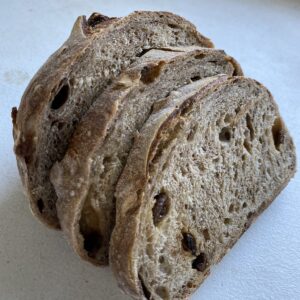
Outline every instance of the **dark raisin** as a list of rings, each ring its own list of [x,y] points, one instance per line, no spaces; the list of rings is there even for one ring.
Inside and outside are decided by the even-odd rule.
[[[192,268],[197,270],[201,272],[202,272],[207,268],[207,264],[208,264],[207,258],[205,253],[201,252],[192,262]]]
[[[170,203],[168,196],[164,193],[160,193],[154,197],[156,201],[154,206],[152,210],[153,214],[153,222],[156,227],[167,214],[169,209],[169,201]]]
[[[189,233],[183,233],[182,246],[185,251],[189,251],[190,252],[194,255],[196,255],[196,249],[197,251],[196,243],[195,239],[193,235]]]
[[[160,74],[162,66],[165,64],[162,60],[161,62],[160,62],[156,65],[149,66],[145,66],[141,71],[141,78],[140,80],[145,84],[149,84],[155,81],[155,80]]]

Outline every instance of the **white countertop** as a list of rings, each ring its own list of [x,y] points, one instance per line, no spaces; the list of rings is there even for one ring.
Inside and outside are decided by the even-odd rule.
[[[240,62],[246,75],[260,81],[270,89],[278,103],[282,115],[299,149],[300,141],[300,1],[241,1],[237,0],[185,1],[153,1],[50,0],[0,0],[0,170],[1,174],[0,187],[0,300],[37,300],[46,299],[69,300],[86,299],[122,300],[130,299],[119,291],[109,268],[94,267],[82,261],[72,252],[60,233],[46,228],[33,218],[28,208],[27,202],[23,194],[14,156],[12,150],[13,145],[10,112],[12,106],[18,106],[22,94],[31,77],[51,53],[58,48],[67,37],[77,16],[98,11],[110,16],[122,16],[139,9],[167,10],[180,14],[195,23],[200,31],[211,38],[218,48],[223,48]],[[191,299],[221,300],[228,299],[237,300],[242,299],[300,299],[300,179],[299,172],[277,199],[244,235],[232,250],[225,257],[220,264],[213,268],[210,276]]]

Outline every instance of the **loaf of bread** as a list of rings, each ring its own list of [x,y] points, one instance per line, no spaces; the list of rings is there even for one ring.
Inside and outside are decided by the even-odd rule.
[[[40,220],[52,227],[58,228],[60,225],[57,217],[56,202],[57,197],[49,179],[49,173],[53,164],[62,159],[68,146],[69,139],[78,123],[95,99],[111,81],[115,77],[125,68],[134,62],[149,49],[160,47],[196,45],[206,47],[213,47],[212,43],[206,38],[197,32],[193,24],[174,14],[163,12],[135,12],[121,19],[111,18],[95,13],[87,20],[83,17],[79,17],[76,22],[69,38],[47,61],[32,79],[23,96],[18,110],[14,107],[13,116],[15,148],[20,175],[33,212]]]
[[[295,172],[296,161],[294,145],[269,91],[255,80],[243,77],[243,72],[237,61],[222,50],[214,49],[210,40],[197,32],[195,26],[179,16],[166,12],[142,12],[133,13],[123,18],[110,18],[94,12],[87,21],[85,17],[78,18],[68,39],[47,61],[32,79],[23,96],[19,108],[12,109],[14,148],[21,179],[33,213],[44,223],[53,228],[61,228],[70,245],[80,257],[96,265],[107,265],[109,260],[121,288],[135,299],[186,299],[207,277],[212,266],[219,262],[256,218],[274,199],[286,185]]]
[[[135,299],[186,299],[208,275],[212,266],[220,261],[254,220],[273,200],[284,187],[295,172],[295,149],[291,138],[279,114],[277,106],[268,90],[256,81],[241,77],[234,78],[222,75],[193,83],[178,90],[162,101],[165,105],[153,112],[136,138],[125,168],[119,180],[116,191],[116,223],[112,236],[110,248],[110,257],[112,267],[121,287]]]
[[[96,264],[108,264],[108,256],[110,236],[115,222],[115,207],[114,194],[117,181],[126,162],[134,137],[150,114],[156,101],[182,86],[202,78],[213,76],[217,74],[242,75],[242,71],[237,62],[222,51],[213,49],[194,47],[176,47],[149,51],[132,66],[122,73],[95,101],[76,129],[63,159],[55,164],[51,172],[51,179],[58,196],[57,209],[61,225],[76,252],[83,258]]]

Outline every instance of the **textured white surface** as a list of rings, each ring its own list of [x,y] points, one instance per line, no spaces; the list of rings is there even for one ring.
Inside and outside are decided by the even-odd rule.
[[[199,30],[212,39],[217,47],[223,48],[240,62],[246,74],[264,83],[272,92],[279,105],[282,114],[299,150],[300,146],[300,1],[248,1],[230,0],[225,2],[220,0],[202,1],[152,1],[34,0],[0,0],[0,147],[0,300],[11,300],[18,299],[27,300],[53,299],[62,300],[93,299],[122,300],[129,299],[118,290],[109,268],[97,268],[79,260],[71,251],[60,233],[45,228],[32,217],[22,192],[21,186],[12,149],[10,110],[12,106],[18,106],[22,94],[30,79],[44,61],[66,38],[76,17],[82,14],[88,15],[95,10],[111,16],[123,16],[134,10],[144,9],[173,11],[187,18],[196,24]],[[300,177],[298,173],[288,186],[271,206],[244,235],[218,266],[214,267],[210,276],[191,299],[218,299],[300,299]]]

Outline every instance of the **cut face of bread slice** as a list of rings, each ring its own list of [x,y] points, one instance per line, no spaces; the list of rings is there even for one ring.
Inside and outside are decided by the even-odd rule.
[[[253,80],[241,77],[231,78],[220,76],[202,85],[195,86],[187,91],[179,89],[166,106],[152,114],[137,137],[117,186],[116,195],[116,224],[112,235],[110,251],[110,262],[122,288],[136,299],[186,299],[209,274],[211,266],[217,263],[235,243],[252,222],[272,201],[286,185],[295,172],[295,151],[293,143],[270,93],[260,84]]]
[[[190,47],[186,49],[182,47],[175,49],[174,47],[170,49],[158,50],[151,50],[142,57],[137,64],[123,73],[95,102],[79,124],[70,142],[66,155],[62,161],[55,164],[51,172],[51,178],[58,196],[57,207],[60,220],[62,227],[74,248],[81,257],[96,264],[106,264],[108,260],[108,252],[109,242],[115,219],[115,206],[114,195],[116,183],[125,163],[135,135],[150,115],[153,103],[157,106],[164,105],[155,101],[168,95],[171,91],[201,78],[212,76],[218,74],[242,74],[239,65],[222,51],[211,49]]]
[[[56,195],[54,189],[49,180],[49,172],[54,162],[61,160],[67,148],[69,139],[77,124],[94,100],[120,71],[131,64],[152,47],[160,47],[194,45],[209,47],[213,46],[209,40],[197,32],[193,25],[179,16],[163,12],[135,12],[122,19],[110,18],[95,13],[87,20],[83,17],[79,17],[75,24],[70,37],[59,50],[54,53],[36,74],[25,91],[18,111],[14,108],[13,117],[15,148],[19,170],[25,190],[30,201],[32,211],[40,220],[53,227],[59,227],[56,211]]]

